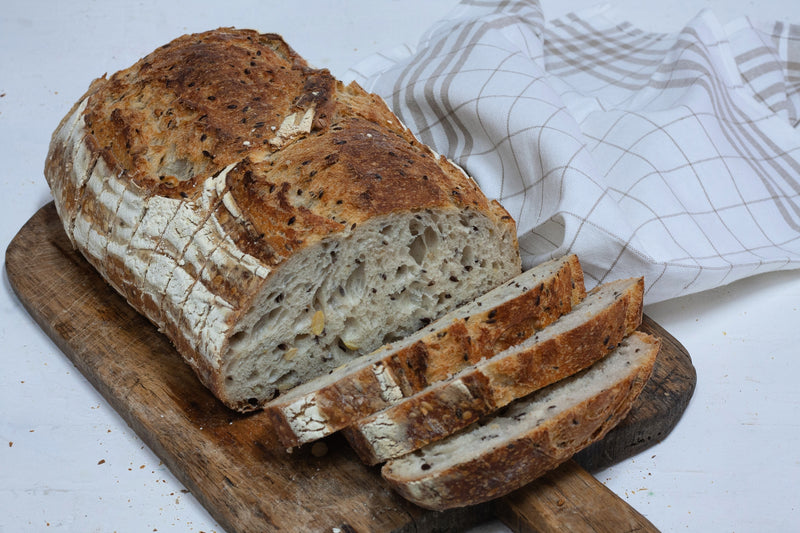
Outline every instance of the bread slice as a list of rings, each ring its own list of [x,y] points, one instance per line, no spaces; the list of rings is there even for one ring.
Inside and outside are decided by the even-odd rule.
[[[631,278],[607,283],[594,289],[570,312],[549,326],[520,343],[491,358],[466,368],[448,379],[436,383],[390,407],[363,418],[344,429],[344,434],[365,464],[374,464],[406,454],[436,440],[446,437],[514,400],[584,369],[610,352],[641,324],[642,314],[643,278]]]
[[[625,416],[650,376],[660,344],[659,339],[636,331],[623,341],[611,354],[583,372],[561,381],[513,403],[497,415],[486,418],[457,434],[410,454],[387,462],[382,468],[382,475],[394,489],[407,499],[425,508],[440,510],[488,501],[507,494],[531,481],[570,458],[573,454],[601,438]]]
[[[278,35],[222,28],[198,34],[184,35],[150,53],[128,69],[95,80],[54,132],[44,171],[66,234],[77,249],[127,301],[166,334],[199,377],[227,406],[243,411],[257,409],[277,394],[417,330],[431,320],[507,281],[521,271],[514,221],[498,202],[489,200],[463,170],[418,141],[381,100],[353,83],[345,86],[325,70],[311,67]]]
[[[282,444],[291,447],[324,437],[350,424],[355,420],[385,408],[468,366],[497,353],[540,330],[568,312],[585,297],[583,274],[578,258],[573,254],[537,265],[473,301],[449,313],[411,336],[384,346],[370,354],[343,365],[330,374],[319,377],[288,391],[266,405],[265,409]]]

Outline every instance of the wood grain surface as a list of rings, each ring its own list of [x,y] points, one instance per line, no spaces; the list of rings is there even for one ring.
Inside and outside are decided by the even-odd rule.
[[[229,411],[202,386],[165,337],[115,293],[71,247],[51,202],[38,211],[22,228],[6,250],[6,267],[10,284],[31,316],[135,431],[228,532],[301,531],[385,532],[418,531],[460,531],[495,514],[516,531],[562,531],[567,509],[583,531],[655,531],[650,523],[573,461],[498,502],[440,513],[420,509],[392,492],[381,479],[378,468],[363,465],[340,437],[335,435],[324,440],[328,452],[319,457],[308,444],[289,453],[275,442],[267,418],[259,413],[244,415]],[[648,319],[642,329],[658,334],[664,341],[654,374],[628,418],[604,439],[575,458],[588,468],[599,468],[629,456],[664,438],[677,422],[694,389],[695,376],[689,355],[668,333]]]
[[[630,506],[619,504],[619,497],[583,469],[575,461],[570,460],[536,480],[522,489],[496,501],[495,510],[497,515],[509,528],[518,533],[546,532],[593,533],[646,533],[658,531],[644,516]]]

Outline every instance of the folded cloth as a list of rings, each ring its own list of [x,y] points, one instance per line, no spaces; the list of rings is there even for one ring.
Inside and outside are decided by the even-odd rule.
[[[763,25],[744,19],[722,26],[709,11],[703,11],[676,34],[650,33],[613,20],[601,9],[546,22],[537,1],[463,1],[448,18],[430,27],[417,47],[405,46],[367,59],[350,70],[347,76],[381,96],[420,139],[465,168],[489,197],[498,199],[516,220],[525,267],[568,252],[579,254],[590,286],[609,279],[645,275],[647,304],[720,286],[752,274],[800,267],[800,27],[781,23]]]

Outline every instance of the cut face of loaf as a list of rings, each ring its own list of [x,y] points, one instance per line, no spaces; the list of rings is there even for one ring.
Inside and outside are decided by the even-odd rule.
[[[419,329],[429,321],[520,274],[515,224],[498,203],[489,201],[463,171],[416,140],[378,97],[334,79],[327,70],[313,69],[277,35],[225,28],[175,39],[122,72],[96,80],[55,131],[44,170],[60,217],[71,242],[112,286],[165,333],[202,380],[226,405],[239,410],[256,409],[279,393]]]
[[[389,406],[460,370],[523,340],[568,312],[585,297],[583,274],[577,256],[570,255],[543,263],[523,273],[471,302],[456,309],[412,335],[382,347],[368,355],[351,361],[331,373],[305,383],[285,393],[264,407],[283,446],[292,447],[329,435],[359,419]]]
[[[493,357],[466,368],[448,379],[432,384],[423,390],[387,408],[359,420],[344,430],[345,435],[364,463],[374,464],[406,454],[464,428],[481,417],[507,405],[514,400],[585,369],[610,352],[640,325],[642,314],[643,278],[632,278],[608,283],[594,289],[571,311],[544,329]]]
[[[530,482],[568,459],[575,453],[601,438],[625,416],[651,374],[660,343],[657,338],[635,331],[609,355],[584,372],[561,381],[513,403],[495,416],[486,418],[455,435],[408,455],[387,462],[382,468],[382,474],[392,487],[409,500],[423,507],[438,510],[481,503],[505,495]]]

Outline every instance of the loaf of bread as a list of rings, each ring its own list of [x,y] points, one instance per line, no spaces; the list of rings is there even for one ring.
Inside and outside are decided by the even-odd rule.
[[[491,291],[445,315],[418,332],[341,366],[331,373],[302,384],[264,406],[272,421],[272,426],[283,446],[292,447],[324,437],[422,390],[432,384],[522,341],[567,313],[585,297],[583,274],[578,258],[574,254],[539,264]]]
[[[258,408],[277,395],[413,331],[521,273],[514,222],[498,203],[488,200],[461,169],[420,143],[379,99],[354,84],[344,86],[326,70],[313,69],[278,36],[246,30],[222,29],[177,38],[126,69],[95,81],[55,130],[44,171],[69,240],[115,289],[168,336],[205,385],[229,407],[244,411]]]
[[[411,452],[427,444],[448,436],[517,399],[570,376],[590,366],[608,354],[642,323],[643,278],[631,278],[606,283],[594,289],[571,311],[550,325],[495,356],[466,367],[449,378],[430,385],[423,390],[385,409],[358,420],[344,430],[345,435],[364,463],[376,464]]]
[[[407,499],[425,508],[440,510],[488,501],[507,494],[540,476],[570,458],[575,452],[600,439],[626,415],[650,376],[661,343],[657,338],[635,331],[610,354],[588,369],[515,402],[493,416],[485,418],[462,431],[413,453],[389,461],[382,468],[382,474],[392,487]]]
[[[475,503],[507,493],[553,467],[612,427],[627,411],[650,372],[658,341],[633,331],[641,319],[642,279],[614,281],[586,295],[580,263],[574,255],[554,260],[522,273],[514,221],[496,201],[489,201],[462,169],[419,142],[378,97],[334,79],[328,71],[311,67],[277,35],[223,28],[177,38],[121,72],[95,80],[54,131],[44,171],[65,231],[73,245],[124,298],[164,333],[206,386],[228,407],[244,412],[264,407],[281,443],[293,447],[343,429],[362,459],[371,464],[388,460],[381,473],[405,497],[425,507],[439,509]]]

